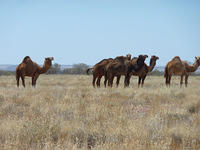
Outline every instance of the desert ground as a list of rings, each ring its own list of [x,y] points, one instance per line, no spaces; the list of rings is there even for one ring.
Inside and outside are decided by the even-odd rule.
[[[137,77],[132,77],[129,89],[123,87],[123,78],[121,79],[119,87],[107,88],[103,88],[103,82],[101,82],[101,88],[92,88],[92,75],[41,75],[37,81],[36,89],[31,87],[31,78],[26,77],[26,88],[23,88],[20,80],[20,88],[16,88],[16,81],[15,76],[0,76],[0,149],[25,150],[29,149],[38,150],[45,149],[50,150],[54,149],[59,150],[67,149],[72,150],[80,149],[111,150],[174,150],[178,149],[191,150],[195,150],[200,149],[200,77],[189,77],[189,84],[187,88],[179,86],[180,77],[173,77],[171,87],[166,88],[164,77],[147,76],[143,89],[137,87]]]

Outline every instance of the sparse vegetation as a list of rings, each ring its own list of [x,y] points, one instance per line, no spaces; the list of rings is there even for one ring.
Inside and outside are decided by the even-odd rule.
[[[8,71],[0,70],[0,76],[4,75],[8,76],[9,75],[14,75],[16,73],[13,71]]]
[[[200,77],[190,77],[189,80],[188,88],[180,88],[179,83],[179,77],[174,76],[172,79],[172,84],[170,88],[166,88],[164,77],[154,76],[147,76],[145,83],[144,88],[137,88],[137,77],[132,77],[131,81],[130,88],[123,88],[123,77],[118,88],[93,88],[91,82],[93,76],[79,75],[74,76],[70,75],[40,75],[36,88],[31,88],[31,78],[26,78],[27,88],[17,88],[15,76],[0,76],[0,149],[17,149],[21,150],[26,149],[71,149],[101,149],[112,150],[120,149],[127,150],[134,149],[138,150],[145,149],[149,150],[162,149],[168,150],[183,149],[200,149],[200,102],[199,93]]]
[[[67,68],[62,71],[63,74],[86,74],[86,70],[90,67],[89,66],[83,63],[78,63],[80,64],[75,64],[71,67],[73,68]]]

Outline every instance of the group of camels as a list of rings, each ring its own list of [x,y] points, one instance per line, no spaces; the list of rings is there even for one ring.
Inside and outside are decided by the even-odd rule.
[[[95,88],[95,82],[97,87],[100,87],[100,82],[102,77],[105,76],[104,85],[106,87],[108,81],[108,86],[111,87],[113,86],[113,81],[114,77],[118,77],[117,78],[116,84],[118,87],[121,76],[123,75],[125,76],[124,83],[124,87],[128,87],[130,83],[130,79],[132,75],[138,76],[138,87],[141,85],[143,88],[144,81],[148,73],[152,71],[154,68],[159,57],[155,56],[156,55],[151,56],[149,67],[145,62],[145,61],[148,56],[146,55],[140,55],[137,57],[133,57],[131,60],[131,56],[132,55],[128,54],[125,56],[119,56],[113,59],[113,58],[104,59],[96,64],[91,68],[87,68],[87,75],[90,69],[91,70],[92,70],[93,75],[93,79],[92,84]],[[17,66],[16,71],[17,88],[18,86],[19,88],[19,83],[20,77],[22,80],[22,84],[25,88],[25,76],[33,77],[32,78],[32,86],[35,87],[36,83],[37,78],[38,79],[39,75],[45,73],[49,70],[52,65],[53,57],[49,57],[45,58],[44,63],[42,67],[33,61],[31,59],[29,56],[26,56],[21,63]],[[195,61],[193,65],[189,65],[186,61],[182,61],[179,56],[175,56],[172,60],[168,62],[165,68],[164,75],[166,79],[166,85],[170,87],[170,83],[172,75],[177,75],[181,76],[180,86],[181,85],[182,87],[183,81],[183,77],[185,77],[185,85],[187,88],[188,80],[188,76],[189,76],[191,72],[195,72],[198,68],[200,65],[200,57],[195,57]]]
[[[114,77],[117,77],[116,83],[117,87],[119,84],[120,78],[123,74],[125,76],[124,83],[124,87],[128,87],[130,83],[130,79],[132,75],[138,76],[138,87],[141,85],[143,88],[144,81],[148,73],[152,71],[154,68],[159,57],[155,56],[156,55],[151,56],[150,63],[149,67],[145,62],[145,59],[149,56],[145,55],[140,55],[131,59],[131,55],[127,54],[126,56],[119,56],[113,59],[112,58],[106,59],[104,59],[92,67],[87,69],[87,73],[92,69],[93,76],[93,80],[92,83],[95,88],[95,81],[97,87],[100,87],[100,81],[103,76],[105,77],[104,84],[105,88],[108,80],[108,86],[112,87]],[[182,86],[183,82],[183,77],[185,77],[185,85],[187,88],[188,80],[188,76],[189,76],[191,72],[195,72],[198,68],[200,65],[200,57],[195,57],[195,61],[193,65],[189,65],[186,61],[182,61],[179,56],[175,56],[172,60],[168,62],[165,68],[164,75],[166,79],[166,85],[170,87],[170,83],[172,75],[176,75],[181,76],[180,86]]]

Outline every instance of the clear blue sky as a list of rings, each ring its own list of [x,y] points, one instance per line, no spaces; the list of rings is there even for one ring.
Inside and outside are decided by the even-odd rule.
[[[194,62],[194,56],[200,56],[200,0],[0,0],[0,64],[16,64],[20,63],[24,56],[29,55],[32,59],[40,64],[43,63],[44,57],[51,56],[55,58],[55,63],[64,64],[86,63],[92,65],[104,58],[115,57],[121,55],[126,55],[128,52],[134,56],[141,54],[156,55],[160,57],[157,65],[165,65],[173,56],[178,55],[183,59]],[[147,58],[147,63],[150,61]]]

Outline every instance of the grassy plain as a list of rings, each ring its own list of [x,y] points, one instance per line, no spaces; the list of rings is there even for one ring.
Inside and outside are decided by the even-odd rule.
[[[20,81],[20,88],[16,88],[16,81],[14,76],[0,76],[0,149],[18,149],[22,150],[33,149],[54,149],[58,150],[65,149],[73,150],[78,149],[117,150],[153,150],[200,149],[200,77],[189,77],[189,83],[188,88],[179,88],[179,77],[174,77],[170,89],[165,86],[163,77],[158,77],[148,76],[145,82],[144,88],[137,88],[137,77],[132,78],[130,88],[123,88],[123,77],[119,87],[107,88],[93,88],[91,84],[92,76],[80,75],[41,75],[37,82],[36,88],[31,88],[31,79],[27,77],[26,82],[27,87],[23,88]]]

